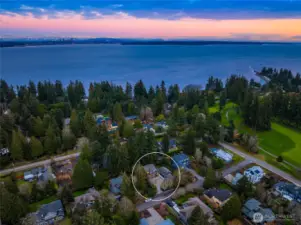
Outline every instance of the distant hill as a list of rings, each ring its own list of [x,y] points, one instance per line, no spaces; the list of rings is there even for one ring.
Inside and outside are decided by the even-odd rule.
[[[0,47],[29,46],[54,45],[82,44],[110,44],[133,45],[217,45],[215,44],[222,45],[237,45],[245,44],[250,45],[273,44],[290,44],[292,43],[274,42],[269,42],[235,41],[215,41],[193,40],[173,40],[151,39],[132,39],[110,38],[97,38],[85,39],[69,38],[63,39],[59,38],[53,39],[47,39],[38,39],[34,40],[30,39],[4,39],[0,40]]]

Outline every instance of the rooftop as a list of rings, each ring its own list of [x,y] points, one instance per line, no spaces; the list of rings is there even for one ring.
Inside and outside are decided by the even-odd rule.
[[[59,215],[60,216],[64,216],[64,212],[63,207],[61,200],[57,200],[48,204],[42,205],[39,210],[38,210],[36,214],[37,218],[37,220],[41,221],[50,220],[54,218]]]
[[[146,164],[148,165],[144,165],[144,170],[148,173],[152,173],[157,171],[157,169],[154,164]]]
[[[205,191],[204,190],[204,194],[208,196],[210,198],[214,197],[221,201],[222,202],[223,202],[228,199],[232,196],[232,192],[228,191],[230,190],[222,189],[209,189]]]
[[[120,187],[122,183],[122,176],[119,176],[119,177],[111,179],[110,182],[110,187],[111,193],[112,191],[115,195],[116,194],[120,193]]]
[[[126,120],[134,120],[138,118],[138,116],[136,115],[133,115],[125,117]]]

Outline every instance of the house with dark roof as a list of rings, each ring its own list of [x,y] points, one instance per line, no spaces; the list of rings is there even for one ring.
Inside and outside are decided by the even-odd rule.
[[[261,214],[263,217],[263,221],[260,223],[263,224],[272,222],[275,220],[275,216],[271,209],[261,207],[261,203],[255,199],[253,198],[245,202],[244,206],[243,204],[242,212],[245,217],[252,221],[254,220],[254,214]]]
[[[0,156],[4,156],[9,154],[10,152],[8,148],[3,148],[1,149],[0,150]]]
[[[219,208],[221,207],[231,198],[232,194],[233,193],[226,189],[209,189],[205,191],[204,192],[204,197],[208,203],[212,205],[215,208]]]
[[[114,194],[119,194],[120,192],[120,190],[122,182],[122,176],[121,176],[114,178],[110,180],[110,191]]]
[[[279,182],[274,185],[275,192],[276,190],[281,196],[289,201],[296,201],[300,203],[301,203],[301,187],[299,187],[291,183],[285,182]]]
[[[85,194],[78,196],[74,198],[74,205],[73,210],[80,205],[83,208],[90,208],[94,204],[96,200],[100,198],[100,193],[96,190],[94,188],[90,188]]]
[[[182,153],[178,154],[177,154],[172,157],[173,161],[172,166],[175,168],[177,168],[177,164],[180,168],[185,168],[189,166],[190,165],[190,161],[188,156],[186,154]]]
[[[57,200],[52,202],[51,203],[42,205],[39,210],[35,213],[36,224],[39,225],[45,225],[54,224],[61,220],[63,220],[65,216],[64,211],[64,209],[61,200]]]

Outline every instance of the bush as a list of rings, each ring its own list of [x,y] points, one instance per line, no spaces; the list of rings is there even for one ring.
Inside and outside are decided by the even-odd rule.
[[[278,162],[283,162],[283,157],[282,156],[278,156],[277,159]]]
[[[217,158],[213,158],[212,163],[212,167],[217,170],[222,168],[224,165],[224,163],[221,159]]]
[[[106,171],[99,171],[101,172],[97,172],[95,178],[94,182],[95,186],[99,189],[102,189],[106,181],[109,179],[108,174]]]

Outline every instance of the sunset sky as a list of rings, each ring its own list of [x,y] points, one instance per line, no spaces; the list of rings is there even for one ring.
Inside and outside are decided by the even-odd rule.
[[[157,0],[143,0],[139,1],[125,0],[116,1],[112,0],[67,0],[15,1],[5,0],[0,2],[0,37],[111,37],[134,38],[155,38],[176,39],[180,38],[214,40],[259,40],[282,41],[301,41],[301,0],[254,1],[244,0],[179,0],[175,1]]]

